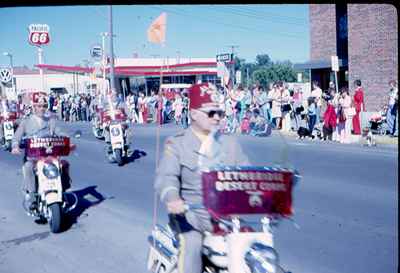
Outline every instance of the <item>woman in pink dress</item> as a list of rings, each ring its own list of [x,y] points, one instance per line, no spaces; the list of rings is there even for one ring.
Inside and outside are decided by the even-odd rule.
[[[364,113],[365,109],[364,98],[364,94],[363,90],[361,86],[361,81],[359,80],[355,80],[354,85],[356,89],[355,92],[353,100],[356,113],[352,118],[353,132],[356,135],[360,135],[361,133],[360,118],[360,116],[361,108]]]

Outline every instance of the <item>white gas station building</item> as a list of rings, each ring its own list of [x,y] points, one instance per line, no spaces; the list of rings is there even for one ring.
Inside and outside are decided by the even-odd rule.
[[[153,90],[158,91],[161,77],[163,84],[192,84],[202,82],[211,82],[215,84],[220,83],[217,74],[217,63],[215,58],[115,58],[114,72],[117,92],[126,94],[131,91],[136,92],[141,91],[148,93]],[[105,87],[109,79],[109,67],[106,66],[104,79],[103,69],[100,65],[92,67],[72,66],[45,64],[35,65],[36,69],[30,69],[27,67],[14,67],[13,71],[14,85],[15,93],[9,85],[3,87],[9,97],[13,97],[26,90],[43,90],[47,92],[53,91],[70,94],[87,93],[96,88],[101,88]],[[39,69],[43,69],[43,84],[42,79]]]

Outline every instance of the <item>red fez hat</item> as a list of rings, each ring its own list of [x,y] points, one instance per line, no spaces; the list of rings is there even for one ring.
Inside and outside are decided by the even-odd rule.
[[[189,106],[190,109],[197,109],[204,108],[219,109],[219,104],[221,97],[221,96],[215,86],[210,83],[202,83],[200,84],[196,84],[190,87],[188,91],[190,103]]]
[[[32,93],[32,104],[35,105],[40,105],[47,104],[47,94],[44,92],[36,92]]]

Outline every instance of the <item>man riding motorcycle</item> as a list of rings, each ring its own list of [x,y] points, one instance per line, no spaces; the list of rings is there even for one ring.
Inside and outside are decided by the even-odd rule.
[[[3,93],[0,98],[0,116],[3,112],[4,113],[9,111],[8,101],[7,98]],[[5,139],[4,135],[2,119],[0,119],[0,145],[4,145],[5,143]]]
[[[12,154],[16,155],[21,154],[20,145],[23,137],[32,136],[42,132],[59,135],[66,135],[59,128],[55,126],[55,119],[53,115],[46,114],[47,106],[48,108],[47,94],[43,92],[33,92],[31,96],[31,103],[33,107],[33,115],[21,121],[19,126],[14,135],[12,142]],[[37,205],[35,199],[35,194],[37,191],[35,183],[34,164],[30,159],[24,157],[23,174],[23,190],[26,195],[25,197],[30,210],[34,210]],[[61,168],[65,169],[68,167],[65,163]]]
[[[125,113],[127,113],[126,105],[123,101],[119,100],[115,92],[111,91],[112,92],[108,93],[103,101],[102,109],[108,111],[114,111],[118,109],[122,110]],[[104,138],[107,146],[108,152],[112,152],[111,142],[109,126],[104,126]]]
[[[219,107],[219,94],[215,86],[208,84],[193,85],[189,90],[191,126],[182,132],[166,140],[163,157],[160,162],[155,181],[155,189],[160,196],[161,201],[166,204],[172,228],[178,233],[179,243],[178,273],[200,273],[202,268],[201,248],[204,231],[212,231],[211,217],[205,209],[191,210],[185,213],[185,204],[200,204],[202,200],[201,179],[201,172],[209,167],[219,165],[249,165],[248,158],[243,152],[238,142],[231,136],[227,136],[219,134],[219,123],[224,113]]]

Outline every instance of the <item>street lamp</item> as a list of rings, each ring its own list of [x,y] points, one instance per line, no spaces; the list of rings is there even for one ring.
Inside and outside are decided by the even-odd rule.
[[[14,79],[13,81],[14,76],[13,69],[13,55],[11,53],[7,52],[3,52],[3,55],[9,57],[10,59],[10,66],[12,78],[11,80],[12,88],[13,92],[15,92],[14,83]]]

